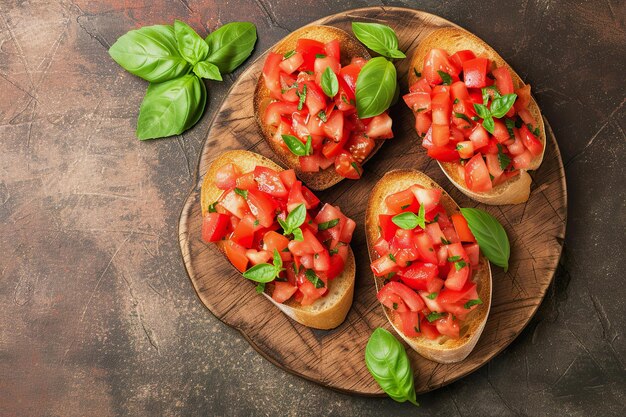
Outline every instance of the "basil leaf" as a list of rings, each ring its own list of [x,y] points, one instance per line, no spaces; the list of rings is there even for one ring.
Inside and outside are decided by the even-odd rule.
[[[307,140],[305,144],[305,155],[309,156],[312,152],[312,136],[310,135],[308,135]]]
[[[498,86],[492,85],[481,89],[482,92],[483,104],[486,105],[491,97],[491,94],[488,92],[490,91],[494,92],[493,93],[493,99],[501,97],[501,95],[497,87]]]
[[[491,117],[491,113],[487,106],[485,105],[474,103],[473,105],[475,110],[477,114],[480,118],[485,119]]]
[[[437,298],[438,294],[437,292],[434,292],[427,295],[427,299],[428,298],[432,300],[435,300],[433,299]]]
[[[443,317],[444,315],[444,314],[436,312],[430,312],[426,317],[426,318],[429,322],[430,323]]]
[[[464,308],[466,309],[470,309],[472,306],[481,304],[483,303],[481,299],[480,298],[478,299],[473,299],[468,301],[464,304]]]
[[[452,77],[447,73],[443,71],[439,70],[437,72],[442,79],[443,86],[444,85],[451,85],[452,81]]]
[[[247,200],[248,196],[248,191],[243,189],[236,188],[235,187],[234,192],[242,197]]]
[[[457,256],[459,255],[455,256],[449,257],[448,256],[447,261],[451,262],[455,262],[460,260],[461,258],[462,260],[461,256]]]
[[[248,279],[256,282],[263,283],[271,282],[277,275],[279,271],[275,266],[266,263],[262,263],[253,266],[244,272],[243,276]]]
[[[215,207],[218,202],[216,202],[218,201],[214,202],[208,206],[208,212],[211,213],[217,212],[216,208]]]
[[[299,226],[293,230],[293,232],[294,240],[298,241],[302,241],[304,240],[302,231]]]
[[[248,58],[252,52],[257,39],[256,29],[253,23],[246,22],[234,22],[224,25],[206,37],[205,41],[209,46],[210,52],[206,60],[216,65],[222,74],[226,74],[232,72]]]
[[[302,90],[302,92],[296,91],[296,94],[299,98],[299,100],[297,108],[298,110],[302,110],[306,99],[307,91],[307,86],[308,85],[304,84]]]
[[[293,154],[297,156],[307,156],[305,145],[296,137],[292,135],[282,135],[282,139]]]
[[[320,110],[318,113],[317,117],[325,123],[326,121],[327,123],[327,116],[325,111],[324,110]]]
[[[276,219],[283,230],[285,235],[286,234],[291,234],[292,231],[286,232],[288,231],[288,227],[286,223],[282,219],[278,218]]]
[[[314,288],[324,288],[325,286],[324,282],[318,277],[312,269],[306,269],[305,274],[306,278],[316,287]]]
[[[467,266],[467,263],[463,260],[461,260],[454,263],[455,269],[458,271]]]
[[[194,65],[193,71],[198,77],[213,80],[221,81],[223,80],[218,67],[215,65],[207,61],[201,61]]]
[[[262,293],[264,292],[265,288],[265,283],[259,283],[255,288],[257,293],[261,294]]]
[[[465,218],[472,233],[475,237],[482,253],[493,263],[504,268],[505,272],[508,270],[508,262],[510,255],[510,244],[506,233],[504,229],[497,219],[490,214],[482,210],[473,208],[461,208],[461,212]]]
[[[318,224],[318,230],[321,231],[329,229],[336,226],[339,222],[339,221],[338,217],[337,219],[333,219],[329,221]]]
[[[498,152],[498,160],[500,167],[502,170],[506,169],[509,165],[511,161],[510,157],[507,155],[503,153],[501,144],[497,144]]]
[[[291,233],[295,228],[299,228],[304,222],[306,218],[306,208],[304,204],[300,204],[292,210],[287,216],[285,222]]]
[[[398,39],[393,29],[385,25],[374,23],[352,22],[352,29],[354,34],[360,42],[364,44],[368,48],[388,58],[404,58],[406,57],[404,53],[398,49]]]
[[[209,52],[209,46],[190,26],[183,22],[175,19],[174,28],[178,50],[183,58],[192,65],[193,65],[205,59]]]
[[[279,271],[282,270],[283,263],[280,254],[276,248],[275,248],[273,252],[273,264],[275,268]]]
[[[471,125],[472,125],[472,121],[470,120],[468,116],[462,113],[454,112],[454,117],[459,118],[467,122]]]
[[[289,51],[283,55],[283,58],[286,59],[290,58],[291,56],[295,55],[296,51],[295,50],[291,50]]]
[[[383,390],[394,400],[398,402],[403,402],[408,401],[417,406],[416,395],[414,385],[414,379],[408,356],[402,344],[389,332],[381,328],[376,328],[370,337],[365,350],[365,360],[368,370]]]
[[[170,80],[179,77],[187,72],[189,65],[178,51],[173,25],[153,25],[130,31],[119,38],[109,49],[110,56],[122,67],[127,71],[148,81],[158,83]]]
[[[149,87],[140,108],[137,127],[137,137],[142,140],[163,137],[180,134],[196,123],[203,113],[206,102],[206,89],[204,83],[194,75],[189,74],[182,77],[156,84],[152,83]]]
[[[508,119],[505,119],[505,124],[510,138],[514,138],[514,130],[515,124],[514,120],[510,119],[506,118]]]
[[[333,98],[337,94],[339,86],[337,77],[333,70],[328,65],[322,74],[321,79],[321,87],[324,92],[328,97]]]
[[[356,162],[352,162],[351,165],[354,169],[359,177],[361,177],[362,173],[362,171],[358,164]]]
[[[490,111],[492,116],[497,118],[501,118],[505,116],[512,106],[513,106],[517,96],[516,94],[507,94],[500,97],[495,98],[492,102],[490,107]]]
[[[488,118],[484,119],[482,124],[483,126],[489,133],[494,134],[495,128],[495,124],[493,119],[490,115]]]
[[[405,212],[392,217],[392,222],[401,228],[407,230],[411,230],[419,226],[423,229],[426,227],[424,215],[424,209],[422,205],[420,207],[418,215],[411,212]]]
[[[389,108],[396,90],[397,79],[395,66],[389,61],[382,57],[375,57],[368,61],[362,69],[357,79],[356,86],[356,105],[359,118],[367,118],[376,116],[382,113]]]

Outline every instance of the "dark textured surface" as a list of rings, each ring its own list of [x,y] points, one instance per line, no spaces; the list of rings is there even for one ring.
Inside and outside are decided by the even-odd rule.
[[[0,318],[0,415],[275,415],[416,414],[413,408],[390,400],[352,397],[330,391],[279,370],[256,353],[239,334],[210,315],[197,299],[182,266],[176,228],[180,207],[190,188],[194,167],[213,112],[233,80],[210,84],[210,110],[195,128],[178,138],[142,143],[133,138],[136,115],[147,84],[125,72],[108,58],[107,47],[130,28],[182,18],[201,32],[233,20],[252,20],[258,27],[257,55],[290,30],[330,13],[378,2],[299,2],[252,0],[240,3],[152,2],[0,2]],[[527,1],[506,6],[475,1],[392,3],[426,10],[458,23],[489,42],[530,84],[557,137],[566,167],[569,199],[567,236],[562,266],[535,319],[513,344],[481,370],[447,387],[420,397],[422,415],[624,415],[626,400],[623,267],[626,218],[623,155],[626,151],[625,122],[625,4],[616,1],[580,2]]]

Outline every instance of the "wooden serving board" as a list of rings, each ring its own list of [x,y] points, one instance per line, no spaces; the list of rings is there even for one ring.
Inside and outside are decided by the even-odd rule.
[[[461,207],[481,207],[496,216],[504,226],[510,239],[512,249],[509,272],[493,266],[493,301],[487,324],[478,344],[468,358],[457,364],[442,365],[423,358],[408,348],[416,379],[416,390],[421,393],[441,387],[479,368],[510,344],[528,323],[541,302],[556,270],[562,247],[566,221],[566,189],[563,166],[555,138],[547,122],[547,148],[542,166],[531,174],[534,180],[531,196],[526,204],[498,207],[478,205],[453,187],[436,164],[427,157],[414,130],[414,116],[401,100],[392,110],[394,135],[364,167],[364,176],[359,181],[345,180],[318,195],[323,201],[339,205],[358,224],[351,245],[356,257],[357,269],[354,303],[344,323],[332,331],[313,330],[291,320],[255,291],[254,284],[246,281],[213,246],[202,243],[200,235],[201,223],[200,190],[204,174],[213,159],[225,150],[242,149],[254,151],[278,161],[260,135],[253,113],[253,93],[266,56],[264,53],[240,76],[214,118],[200,158],[196,184],[182,210],[179,227],[179,238],[185,265],[193,285],[201,301],[221,321],[239,330],[255,349],[275,365],[302,377],[337,390],[362,395],[383,395],[382,391],[367,370],[364,360],[365,346],[373,329],[383,327],[392,331],[377,300],[373,277],[370,270],[364,230],[365,205],[372,187],[384,173],[392,169],[405,168],[422,170],[445,188]],[[313,23],[336,26],[351,33],[351,21],[377,22],[389,25],[396,30],[401,48],[408,56],[421,39],[433,30],[453,24],[437,16],[410,9],[390,7],[373,7],[349,11],[326,17]],[[407,91],[407,74],[410,58],[397,62],[400,86],[403,94]]]

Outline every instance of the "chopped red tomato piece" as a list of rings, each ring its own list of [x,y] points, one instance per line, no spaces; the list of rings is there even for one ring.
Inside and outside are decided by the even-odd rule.
[[[202,239],[206,242],[215,242],[221,240],[225,236],[229,223],[229,215],[213,212],[214,213],[209,212],[204,215],[203,219],[201,235],[202,235]]]
[[[463,76],[465,85],[469,88],[483,88],[490,85],[489,78],[487,76],[487,72],[490,62],[488,59],[480,57],[463,62]]]

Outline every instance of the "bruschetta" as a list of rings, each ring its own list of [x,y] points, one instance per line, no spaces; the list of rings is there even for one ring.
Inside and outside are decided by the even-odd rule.
[[[374,154],[386,139],[393,137],[391,119],[386,111],[379,115],[368,119],[360,119],[357,114],[355,96],[356,81],[362,68],[370,57],[365,47],[343,30],[327,26],[307,26],[292,33],[276,45],[268,55],[256,86],[254,104],[256,119],[266,141],[280,160],[288,167],[295,170],[299,178],[313,190],[322,190],[328,188],[345,178],[358,179],[362,174],[362,164]]]
[[[546,146],[546,136],[544,124],[539,107],[530,93],[530,88],[496,51],[479,38],[459,28],[442,28],[434,31],[421,42],[413,53],[409,75],[409,92],[403,99],[415,114],[417,132],[430,157],[437,160],[444,173],[457,188],[474,200],[491,205],[515,204],[527,201],[530,193],[531,178],[526,171],[537,169],[541,164]]]
[[[202,226],[202,239],[208,243],[214,243],[238,271],[257,284],[257,290],[288,316],[303,325],[319,329],[332,329],[343,322],[352,304],[355,276],[355,260],[349,244],[356,224],[342,213],[338,207],[328,204],[321,204],[319,199],[297,179],[294,170],[284,170],[269,159],[249,151],[228,151],[214,160],[204,178],[201,190]],[[252,292],[255,287],[242,278],[242,285],[249,285]]]
[[[379,301],[389,322],[410,347],[426,358],[441,363],[457,362],[467,357],[476,344],[485,325],[490,308],[492,287],[489,262],[482,254],[458,206],[445,191],[426,175],[418,171],[398,170],[389,172],[376,184],[371,193],[366,212],[366,238]]]

